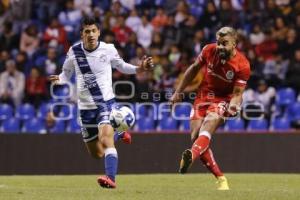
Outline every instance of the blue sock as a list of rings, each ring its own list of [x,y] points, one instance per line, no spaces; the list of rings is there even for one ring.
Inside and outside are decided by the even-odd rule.
[[[124,132],[115,132],[114,137],[114,142],[116,142],[121,139],[123,138]]]
[[[105,151],[105,173],[111,180],[115,181],[115,177],[117,172],[118,162],[118,157],[117,152],[115,148],[107,148]]]

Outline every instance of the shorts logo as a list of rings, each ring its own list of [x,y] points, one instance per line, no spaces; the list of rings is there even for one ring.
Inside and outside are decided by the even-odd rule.
[[[226,77],[226,78],[230,80],[233,79],[234,75],[234,72],[230,70],[228,72],[227,70]]]

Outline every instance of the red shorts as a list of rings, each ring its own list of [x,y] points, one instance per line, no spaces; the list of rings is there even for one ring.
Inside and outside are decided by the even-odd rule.
[[[226,117],[228,115],[227,110],[228,105],[229,103],[229,99],[227,98],[217,98],[209,99],[209,100],[205,98],[196,98],[194,102],[194,104],[190,114],[190,119],[193,120],[202,119],[206,117],[208,113],[210,113],[212,112],[217,114],[222,117]]]

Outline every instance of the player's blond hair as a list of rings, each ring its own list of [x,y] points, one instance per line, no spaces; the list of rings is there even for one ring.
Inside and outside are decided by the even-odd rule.
[[[232,37],[236,43],[237,41],[237,31],[235,29],[231,27],[226,27],[226,26],[221,28],[216,32],[216,36],[219,37],[223,37],[228,35]]]

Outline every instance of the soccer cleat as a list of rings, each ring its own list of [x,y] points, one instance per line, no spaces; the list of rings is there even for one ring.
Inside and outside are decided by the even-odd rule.
[[[98,177],[97,181],[100,186],[104,188],[112,189],[116,188],[116,183],[107,176],[101,176],[99,177]]]
[[[181,174],[185,174],[191,165],[192,163],[192,151],[189,149],[185,150],[182,154],[182,158],[180,162],[180,167],[179,171]]]
[[[221,176],[216,179],[218,179],[216,183],[218,186],[217,185],[217,190],[229,190],[229,187],[228,182],[225,176]]]
[[[122,141],[126,144],[131,144],[132,140],[131,135],[129,132],[125,131],[123,134],[122,138],[121,136]]]

